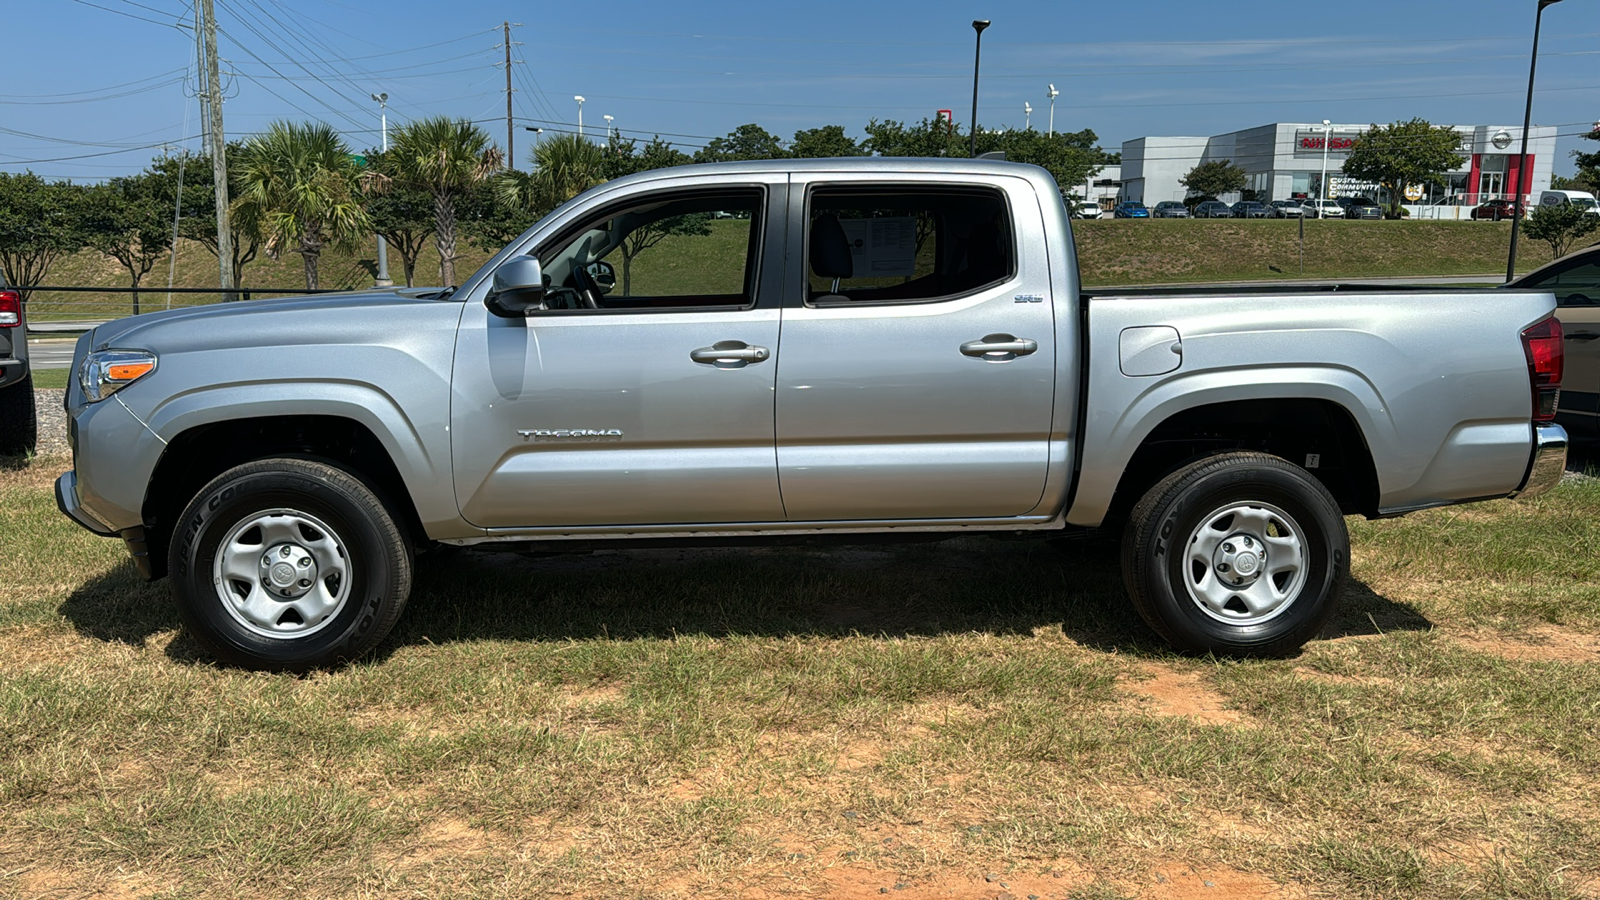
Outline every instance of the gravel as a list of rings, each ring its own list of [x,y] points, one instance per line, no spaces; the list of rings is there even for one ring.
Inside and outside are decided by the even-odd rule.
[[[67,436],[67,420],[64,408],[65,389],[35,389],[37,425],[37,454],[41,456],[66,456],[71,454]]]

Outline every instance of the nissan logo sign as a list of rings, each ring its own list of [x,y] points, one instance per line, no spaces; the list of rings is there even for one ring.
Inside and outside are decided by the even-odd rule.
[[[1498,131],[1491,137],[1491,141],[1494,147],[1501,150],[1507,149],[1512,144],[1512,136],[1504,129]]]

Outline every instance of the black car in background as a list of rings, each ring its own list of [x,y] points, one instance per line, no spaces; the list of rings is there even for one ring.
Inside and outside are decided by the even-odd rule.
[[[1365,197],[1350,198],[1348,203],[1344,205],[1346,219],[1381,219],[1383,215],[1382,209],[1375,201]]]
[[[1557,312],[1564,334],[1564,367],[1557,421],[1566,427],[1573,439],[1588,442],[1600,441],[1600,243],[1556,260],[1504,285],[1506,289],[1551,291],[1557,297]]]
[[[1190,218],[1191,214],[1189,210],[1182,202],[1169,200],[1157,203],[1151,210],[1152,216],[1156,218]]]
[[[1239,201],[1231,207],[1232,216],[1236,218],[1271,218],[1273,209],[1257,201]]]
[[[1233,214],[1228,204],[1215,200],[1209,200],[1198,204],[1193,211],[1193,218],[1231,218]]]

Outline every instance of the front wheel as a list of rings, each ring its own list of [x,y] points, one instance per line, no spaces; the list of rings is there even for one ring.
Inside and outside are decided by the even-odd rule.
[[[1157,633],[1179,651],[1244,656],[1278,656],[1293,652],[1317,634],[1334,612],[1348,574],[1349,540],[1339,507],[1325,487],[1304,470],[1277,457],[1255,453],[1230,453],[1202,460],[1178,470],[1153,487],[1134,508],[1122,542],[1123,580],[1136,610]]]
[[[410,548],[390,512],[365,484],[348,472],[324,463],[299,459],[266,459],[245,464],[224,472],[199,492],[182,514],[169,549],[169,569],[180,614],[193,636],[223,662],[248,668],[297,671],[340,664],[365,654],[389,632],[403,609],[413,576]]]

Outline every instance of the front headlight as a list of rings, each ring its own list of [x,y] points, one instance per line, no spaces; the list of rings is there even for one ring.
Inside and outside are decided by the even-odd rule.
[[[86,358],[78,374],[80,387],[89,403],[98,402],[153,371],[156,367],[157,357],[150,352],[134,350],[103,350],[90,353]]]

